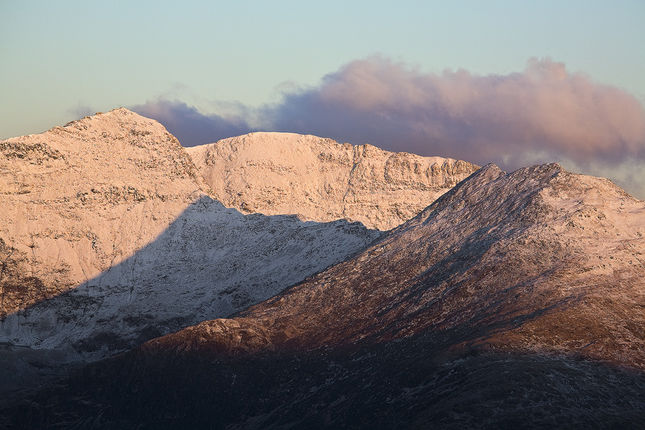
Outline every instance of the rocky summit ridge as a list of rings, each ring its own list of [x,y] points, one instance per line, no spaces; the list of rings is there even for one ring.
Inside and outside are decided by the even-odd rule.
[[[212,190],[213,197],[228,207],[233,207],[244,213],[295,214],[305,220],[328,221],[339,219],[358,221],[369,228],[388,230],[411,218],[460,181],[480,168],[469,162],[439,157],[423,157],[415,154],[389,152],[368,144],[362,145],[341,144],[331,139],[291,133],[257,132],[187,149],[199,171]]]

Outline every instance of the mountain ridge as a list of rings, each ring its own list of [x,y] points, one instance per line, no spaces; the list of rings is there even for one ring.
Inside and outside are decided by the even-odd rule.
[[[132,347],[144,340],[211,317],[223,316],[271,296],[281,289],[353,254],[381,234],[341,219],[329,223],[305,222],[289,216],[244,215],[214,200],[183,146],[160,124],[122,108],[75,121],[39,134],[0,141],[0,340],[8,345],[21,345],[39,349],[64,351],[72,357],[99,358]]]
[[[4,317],[0,323],[1,392],[0,425],[29,427],[120,428],[206,427],[211,428],[423,427],[458,428],[589,426],[637,427],[643,422],[645,375],[645,205],[605,179],[569,173],[556,164],[533,166],[506,173],[494,165],[483,166],[422,209],[409,204],[410,219],[386,232],[367,229],[361,223],[303,221],[305,212],[318,213],[315,203],[297,216],[244,213],[214,200],[205,174],[161,126],[121,110],[105,117],[87,118],[51,133],[51,142],[35,135],[0,142],[0,201],[10,202],[0,207],[0,283],[4,310],[6,293],[34,292],[26,301],[41,302]],[[360,170],[352,202],[366,204],[362,213],[376,223],[390,222],[403,213],[374,210],[369,200],[395,190],[381,187],[391,155],[373,162],[351,163],[350,169]],[[260,150],[229,170],[239,176],[248,167],[256,180],[276,185],[265,194],[272,199],[291,189],[290,164],[256,163]],[[300,164],[297,170],[314,174],[326,171],[340,193],[339,203],[348,196],[349,179],[338,182],[338,170],[328,169],[326,153],[303,144],[299,149],[313,157],[312,165]],[[433,176],[403,161],[393,188],[404,185],[413,190]],[[47,289],[45,259],[51,258],[50,277],[76,275],[81,281],[62,293]],[[367,146],[339,151],[337,144],[329,141],[331,155],[352,153],[379,151]],[[252,192],[239,201],[263,203]],[[437,170],[444,186],[456,179]],[[77,263],[76,272],[62,264],[68,258]],[[81,362],[69,364],[68,346]]]
[[[645,367],[645,338],[638,328],[645,326],[642,308],[645,304],[643,287],[645,243],[645,203],[633,198],[606,179],[568,173],[557,164],[520,169],[507,175],[495,166],[485,166],[416,216],[350,260],[341,263],[264,302],[239,313],[236,318],[206,322],[145,344],[144,349],[214,351],[233,354],[284,348],[316,348],[371,339],[383,341],[404,337],[429,329],[439,331],[468,326],[474,335],[469,341],[494,348],[581,354],[587,358],[603,359],[640,368]],[[475,336],[483,326],[489,328]]]
[[[343,214],[319,220],[305,221],[279,214],[266,216],[241,213],[212,200],[213,192],[183,146],[160,124],[121,107],[106,113],[98,113],[40,133],[0,141],[0,201],[4,202],[0,215],[0,339],[7,344],[34,348],[97,359],[131,347],[142,341],[205,320],[235,312],[352,255],[381,234],[343,220]],[[347,149],[397,157],[371,146],[355,147],[345,143]],[[404,153],[403,158],[434,162],[443,158],[425,158]],[[389,163],[389,176],[409,166]],[[339,145],[329,139],[312,138],[327,143],[332,155]],[[291,135],[308,152],[307,136]],[[415,184],[397,183],[400,192]],[[369,177],[359,182],[369,185]],[[188,250],[195,254],[186,260]]]
[[[245,213],[258,212],[269,214],[293,213],[306,220],[330,221],[341,218],[362,223],[369,228],[388,230],[417,214],[432,201],[480,167],[471,163],[442,157],[425,157],[409,153],[392,153],[368,144],[362,145],[341,144],[331,139],[293,133],[255,132],[187,149],[205,181],[211,188],[215,198]]]

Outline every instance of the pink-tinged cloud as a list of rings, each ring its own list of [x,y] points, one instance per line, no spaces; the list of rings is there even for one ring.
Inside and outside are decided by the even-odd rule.
[[[271,129],[317,134],[357,143],[366,142],[391,150],[415,152],[425,155],[444,155],[483,163],[494,161],[513,168],[526,163],[531,157],[548,158],[566,158],[582,164],[592,162],[619,163],[631,158],[645,159],[645,111],[636,98],[617,88],[596,83],[584,75],[568,72],[563,64],[547,60],[531,59],[523,72],[506,75],[477,76],[463,70],[445,72],[441,75],[425,73],[382,58],[371,58],[352,62],[324,78],[321,86],[285,94],[281,104],[262,108],[266,124]]]
[[[204,114],[182,102],[159,99],[133,108],[139,113],[159,120],[186,146],[213,142],[219,139],[258,130],[295,132],[318,135],[356,144],[369,143],[389,150],[454,157],[482,164],[495,162],[508,170],[540,162],[558,161],[571,168],[587,173],[612,176],[641,197],[645,197],[645,109],[635,97],[615,87],[596,83],[584,74],[568,72],[563,64],[546,59],[529,61],[523,72],[504,75],[475,75],[463,70],[431,74],[377,56],[352,62],[324,77],[320,85],[311,88],[287,90],[279,103],[254,108],[236,105],[237,116]]]

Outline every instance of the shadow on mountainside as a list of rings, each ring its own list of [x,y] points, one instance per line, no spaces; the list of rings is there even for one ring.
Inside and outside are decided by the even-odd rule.
[[[268,216],[257,214],[245,215],[205,196],[194,202],[155,239],[125,260],[75,288],[4,317],[0,322],[0,340],[6,354],[8,350],[24,351],[26,347],[70,353],[73,357],[100,358],[137,345],[147,340],[205,320],[224,316],[272,296],[288,286],[351,256],[380,236],[380,232],[366,229],[362,224],[339,220],[327,223],[303,222],[295,216],[284,215]],[[8,261],[5,257],[1,279],[3,296],[10,292],[27,293],[25,286],[35,290],[32,294],[41,294],[46,287],[39,279],[20,275],[29,272],[26,261]],[[3,241],[4,251],[11,249]]]
[[[550,316],[554,319],[538,326],[549,339],[560,339],[574,325],[585,334],[569,333],[571,341],[609,335],[579,321],[587,313],[571,312],[556,314],[552,310],[571,310],[574,302],[604,303],[586,295],[590,287],[578,276],[567,278],[569,266],[578,269],[579,260],[561,250],[566,248],[558,235],[531,242],[520,227],[532,225],[534,211],[542,209],[539,205],[527,206],[525,200],[514,200],[512,205],[502,205],[498,212],[508,215],[508,207],[519,210],[515,225],[501,220],[507,229],[498,232],[499,242],[481,224],[481,210],[471,211],[472,229],[460,221],[454,243],[440,244],[446,230],[440,226],[425,233],[377,243],[355,259],[338,265],[240,314],[232,320],[210,322],[157,340],[119,356],[83,367],[59,384],[3,404],[0,416],[19,427],[125,428],[399,428],[638,427],[645,418],[645,376],[642,371],[628,370],[603,362],[578,359],[588,345],[574,345],[558,356],[558,350],[527,348],[525,343],[509,341],[506,350],[488,339],[518,336],[517,328]],[[612,276],[595,278],[593,286],[602,293],[607,280],[632,289],[637,281],[616,279]],[[260,348],[239,353],[233,348],[256,343]],[[638,303],[630,303],[610,309],[638,309]],[[614,320],[598,319],[597,325],[614,324]],[[599,359],[610,360],[608,348]],[[449,195],[436,204],[448,204]],[[621,346],[614,351],[629,353]]]

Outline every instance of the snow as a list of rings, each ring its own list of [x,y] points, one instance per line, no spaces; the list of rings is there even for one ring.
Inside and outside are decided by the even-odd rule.
[[[215,143],[187,149],[204,180],[211,187],[213,196],[228,207],[233,207],[245,213],[259,212],[266,214],[295,214],[306,220],[327,221],[342,219],[361,222],[369,228],[388,230],[410,219],[457,183],[478,169],[475,164],[443,157],[424,157],[414,154],[389,152],[370,145],[341,144],[331,139],[291,133],[275,133],[257,132],[241,136],[225,139]]]
[[[121,108],[104,114],[98,114],[40,134],[0,141],[0,250],[1,261],[9,268],[0,280],[4,319],[0,319],[0,342],[42,349],[66,350],[72,357],[99,358],[128,348],[150,338],[207,319],[222,317],[275,294],[284,288],[354,254],[381,234],[343,220],[325,223],[303,221],[293,216],[269,216],[241,213],[213,200],[186,151],[160,124]]]
[[[274,295],[282,289],[350,256],[378,237],[378,233],[341,220],[329,223],[303,222],[291,216],[244,215],[233,209],[228,209],[208,197],[202,197],[182,213],[160,236],[127,259],[65,294],[9,316],[0,323],[2,341],[44,349],[68,349],[83,352],[97,357],[130,347],[144,340],[205,320],[224,316]]]

